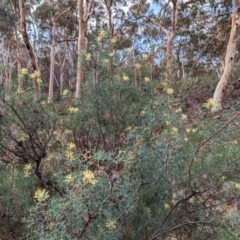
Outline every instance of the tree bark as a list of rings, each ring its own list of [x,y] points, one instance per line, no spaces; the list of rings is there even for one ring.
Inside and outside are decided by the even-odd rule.
[[[36,60],[32,46],[29,40],[29,39],[26,26],[26,17],[24,0],[19,0],[20,21],[20,28],[21,34],[23,38],[26,49],[27,49],[30,60],[31,66],[33,72],[38,71],[37,61]],[[40,89],[39,85],[37,81],[37,77],[35,77],[34,82],[34,86],[36,93],[36,99],[39,100],[40,98]]]
[[[178,21],[178,13],[177,2],[176,0],[172,0],[173,9],[172,12],[172,30],[170,31],[167,30],[163,25],[156,22],[151,19],[148,20],[160,28],[166,36],[167,37],[166,50],[166,68],[167,80],[171,79],[172,75],[172,61],[173,57],[172,51],[173,41],[176,34],[176,28]]]
[[[78,0],[78,4],[79,24],[78,43],[78,54],[77,71],[76,87],[75,98],[80,98],[81,96],[81,88],[83,80],[82,63],[82,52],[85,47],[85,35],[87,23],[90,16],[93,12],[94,6],[94,0]]]
[[[49,87],[48,99],[48,103],[52,103],[53,99],[53,90],[54,78],[55,62],[56,48],[55,50],[56,42],[56,19],[53,17],[51,17],[52,27],[52,37],[51,52],[50,69]]]
[[[232,17],[232,22],[230,35],[229,40],[227,47],[225,59],[224,70],[219,82],[218,83],[214,93],[213,98],[216,102],[216,105],[212,107],[211,111],[213,112],[217,112],[222,110],[222,103],[225,91],[231,79],[234,62],[235,52],[239,31],[240,33],[240,0],[233,0],[233,5],[234,7]]]

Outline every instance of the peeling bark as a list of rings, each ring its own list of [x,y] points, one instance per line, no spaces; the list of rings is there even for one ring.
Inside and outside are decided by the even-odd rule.
[[[232,23],[230,35],[229,40],[227,47],[224,66],[224,70],[219,82],[218,83],[214,93],[213,98],[216,102],[216,106],[213,106],[211,110],[213,112],[217,112],[222,110],[222,103],[225,92],[228,85],[231,79],[234,62],[235,52],[236,46],[238,39],[238,35],[240,31],[240,0],[233,0],[233,5],[234,7],[232,17]]]

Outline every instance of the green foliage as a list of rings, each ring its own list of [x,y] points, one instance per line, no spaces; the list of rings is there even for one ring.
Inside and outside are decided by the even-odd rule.
[[[231,211],[237,211],[238,193],[240,188],[239,140],[238,113],[232,117],[224,111],[220,120],[206,113],[206,117],[195,126],[188,125],[188,116],[184,114],[178,99],[179,95],[173,89],[165,87],[162,91],[155,91],[159,87],[156,80],[150,78],[149,62],[139,57],[136,62],[132,62],[131,55],[124,51],[114,50],[114,46],[110,44],[105,49],[102,40],[83,54],[85,82],[82,87],[82,99],[72,99],[70,92],[66,92],[60,102],[52,104],[34,100],[34,94],[27,83],[28,75],[24,74],[25,90],[10,95],[8,100],[4,99],[5,93],[0,99],[1,114],[0,125],[0,212],[4,219],[0,224],[0,234],[9,239],[57,239],[167,239],[171,238],[182,239],[232,239],[239,234],[239,218]],[[119,64],[123,58],[127,65]],[[203,111],[208,111],[202,106]]]

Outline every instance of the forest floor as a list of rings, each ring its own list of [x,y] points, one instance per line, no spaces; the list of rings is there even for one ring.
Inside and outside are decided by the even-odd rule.
[[[210,114],[209,113],[203,114],[198,110],[204,108],[203,106],[207,101],[208,99],[213,97],[213,91],[208,88],[204,87],[198,87],[188,92],[190,93],[186,94],[186,97],[182,98],[181,101],[183,105],[184,113],[187,114],[188,118],[188,124],[191,125],[197,125],[198,121]],[[240,89],[232,89],[231,91],[227,91],[224,97],[223,104],[223,109],[226,110],[240,110]]]

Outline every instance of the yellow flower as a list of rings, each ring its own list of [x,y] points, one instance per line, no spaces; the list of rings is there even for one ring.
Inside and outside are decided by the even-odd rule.
[[[208,99],[207,101],[204,105],[204,107],[208,108],[209,109],[212,107],[219,105],[218,104],[216,100],[212,98]]]
[[[167,90],[167,94],[172,95],[174,92],[175,91],[171,88],[167,88],[166,92]]]
[[[71,113],[75,113],[80,109],[73,107],[69,107],[68,109]]]
[[[68,184],[69,183],[71,182],[72,178],[72,174],[71,173],[67,175],[66,174],[64,182]]]
[[[67,149],[65,152],[65,157],[70,161],[74,160],[74,153],[71,149]]]
[[[62,93],[63,97],[64,96],[68,95],[69,92],[68,89],[64,89]]]
[[[149,56],[148,54],[143,54],[143,58],[142,56],[143,60],[148,60]]]
[[[166,121],[166,125],[170,125],[170,121]]]
[[[25,91],[21,88],[18,88],[16,92],[18,94],[20,94],[24,92]]]
[[[105,59],[104,58],[103,63],[108,64],[110,62],[109,59]]]
[[[171,206],[167,203],[165,203],[164,206],[165,209],[169,209],[170,207]]]
[[[188,133],[192,132],[193,133],[197,132],[197,129],[195,128],[186,128],[186,132]]]
[[[198,131],[196,130],[198,129],[194,128],[191,130],[193,134],[194,133]]]
[[[115,56],[114,55],[113,51],[112,53],[111,51],[108,55],[111,57]]]
[[[220,180],[225,181],[227,177],[226,176],[222,176]]]
[[[173,132],[178,132],[178,128],[174,127],[172,129]]]
[[[65,129],[64,132],[66,134],[72,134],[72,130],[69,129]]]
[[[194,198],[192,196],[189,200],[190,203],[193,203],[194,202]]]
[[[69,149],[73,149],[75,146],[75,144],[71,142],[67,144],[67,148]]]
[[[144,116],[146,113],[143,109],[140,113],[141,116]]]
[[[39,70],[38,70],[34,71],[34,72],[30,74],[30,78],[34,79],[35,78],[40,78],[41,75]]]
[[[235,182],[233,185],[234,188],[236,189],[240,189],[240,183]]]
[[[98,42],[102,41],[103,38],[106,34],[107,33],[103,30],[102,29],[99,33],[97,38],[96,39]]]
[[[187,120],[187,115],[186,114],[182,114],[181,117],[182,120]]]
[[[91,53],[86,53],[85,56],[86,61],[91,61],[92,55]]]
[[[136,63],[135,66],[136,69],[140,69],[141,65],[140,63]]]
[[[116,223],[117,225],[116,221],[112,220],[107,220],[106,223],[106,227],[110,230],[112,230],[116,229]]]
[[[95,177],[93,172],[89,170],[85,170],[83,173],[83,182],[93,184],[91,185],[95,185],[98,181]]]
[[[128,81],[129,79],[129,77],[128,76],[124,74],[122,78],[124,82],[125,81]]]
[[[38,83],[42,83],[42,79],[38,77],[37,80]]]
[[[113,38],[110,40],[112,44],[116,43],[117,41],[117,39],[115,38]]]
[[[99,36],[104,37],[106,34],[107,33],[103,30],[102,29],[99,33]]]
[[[182,110],[183,109],[179,108],[174,111],[177,113],[182,112]]]
[[[148,82],[149,80],[150,82],[150,78],[148,77],[144,77],[144,81]]]
[[[25,164],[24,169],[24,177],[29,177],[31,172],[32,166],[31,164]]]
[[[28,70],[25,68],[21,68],[20,70],[20,74],[23,75],[24,75],[28,74]]]
[[[42,202],[46,201],[49,197],[49,195],[48,191],[47,191],[44,189],[39,189],[35,191],[34,198],[36,198],[38,202]]]

